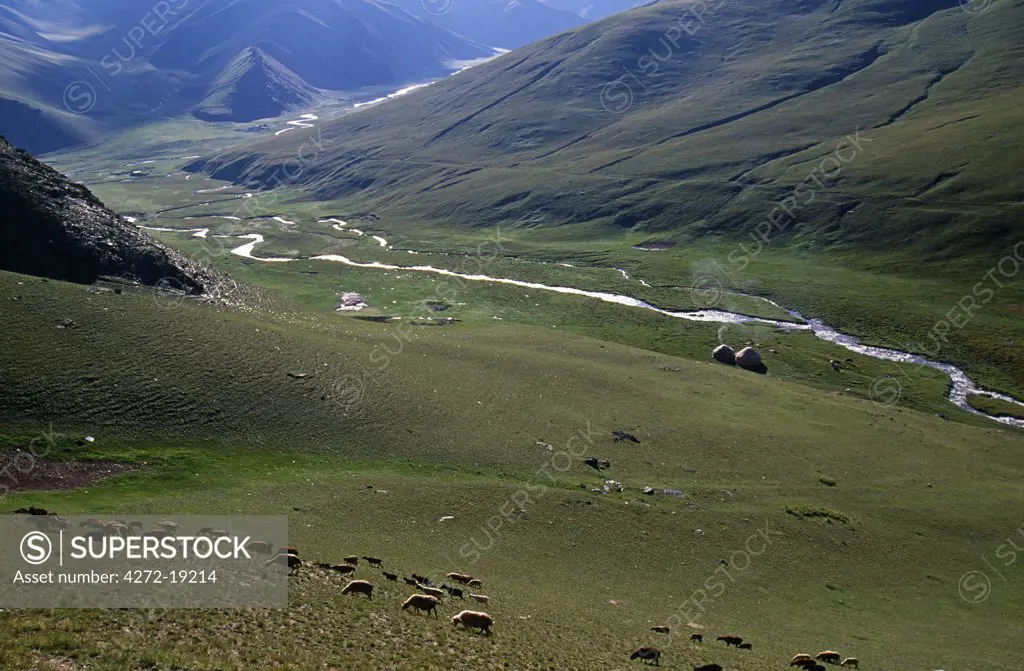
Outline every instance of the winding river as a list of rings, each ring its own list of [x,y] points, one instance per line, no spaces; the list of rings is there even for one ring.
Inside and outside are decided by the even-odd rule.
[[[629,296],[478,274],[468,274],[427,265],[398,265],[379,262],[359,262],[337,254],[319,255],[306,258],[260,257],[253,254],[256,246],[264,242],[264,236],[255,232],[241,235],[215,237],[234,237],[250,241],[230,250],[232,254],[259,262],[282,263],[313,260],[339,263],[356,268],[424,272],[471,281],[509,285],[529,289],[581,296],[629,307],[639,308],[670,317],[691,321],[730,324],[750,323],[767,325],[789,332],[806,331],[821,339],[863,355],[900,364],[924,366],[941,371],[949,377],[951,382],[947,397],[956,406],[970,413],[1008,425],[1024,428],[1024,420],[1010,417],[996,417],[974,409],[966,402],[969,395],[987,396],[1024,408],[1024,402],[1009,396],[979,387],[961,370],[951,364],[932,361],[924,357],[897,350],[864,345],[854,336],[844,334],[816,319],[806,319],[794,310],[788,310],[769,300],[756,296],[737,294],[752,299],[761,300],[787,312],[800,322],[781,321],[719,310],[669,311]],[[190,233],[192,237],[205,238],[209,233],[209,228],[181,229],[148,227],[136,224],[141,228],[152,231]],[[334,223],[333,229],[355,232],[355,229],[345,228],[346,222],[338,220],[322,220]],[[629,278],[625,270],[617,269],[624,276]]]

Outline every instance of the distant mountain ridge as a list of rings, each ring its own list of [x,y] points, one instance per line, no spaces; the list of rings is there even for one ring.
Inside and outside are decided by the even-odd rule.
[[[131,0],[105,0],[98,2],[11,0],[0,7],[0,133],[37,154],[70,145],[97,141],[113,129],[194,112],[200,118],[225,120],[262,118],[311,102],[318,96],[316,89],[347,91],[408,85],[448,75],[465,62],[495,55],[493,49],[412,15],[391,4],[376,0],[292,0],[284,4],[269,0],[190,0],[160,14]],[[248,66],[239,56],[254,48],[263,56]]]
[[[310,105],[320,97],[320,93],[275,59],[256,47],[250,47],[243,50],[215,80],[205,98],[193,111],[197,118],[213,121],[247,122],[258,119],[277,116],[288,110]]]

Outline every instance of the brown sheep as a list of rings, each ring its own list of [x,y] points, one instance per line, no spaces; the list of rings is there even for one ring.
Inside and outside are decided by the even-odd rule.
[[[489,603],[489,598],[487,595],[475,594],[470,594],[471,598],[480,603],[487,604]]]
[[[660,660],[661,652],[656,648],[644,646],[639,648],[630,655],[630,660],[640,659],[644,661],[644,663],[652,663],[656,666],[660,666]]]
[[[698,633],[694,633],[692,634],[691,635],[690,640],[695,643],[702,643],[703,639],[703,638],[702,634]]]
[[[859,660],[853,657],[849,657],[842,660],[839,666],[850,668],[859,668]]]
[[[752,644],[748,642],[745,642],[738,645],[737,648],[740,649],[748,650],[752,650]]]
[[[816,660],[831,664],[839,664],[841,660],[841,656],[838,652],[827,650],[818,653],[815,657]]]
[[[367,581],[361,580],[352,580],[344,587],[341,593],[344,594],[365,594],[369,600],[372,600],[373,585]]]
[[[482,612],[464,610],[451,618],[450,622],[454,626],[462,624],[464,628],[475,628],[489,636],[491,635],[491,628],[493,621],[490,615]]]
[[[467,575],[453,572],[446,575],[446,578],[463,584],[467,584],[471,579],[472,581],[472,576]]]
[[[402,605],[402,609],[406,609],[412,607],[417,610],[425,611],[428,615],[432,612],[438,618],[436,609],[439,602],[437,598],[433,596],[425,594],[414,594],[404,601]]]
[[[659,633],[670,634],[670,627],[666,626],[655,626],[651,627],[651,631]]]
[[[475,578],[471,578],[466,584],[470,587],[482,587],[483,585],[482,581]]]
[[[794,656],[791,661],[789,666],[799,666],[807,662],[813,662],[813,657],[809,656],[811,655],[801,653]]]
[[[362,558],[368,562],[371,566],[382,567],[383,560],[379,558],[363,556]]]
[[[358,556],[348,556],[343,558],[343,561],[348,564],[354,565],[358,565]]]
[[[722,671],[721,665],[715,663],[712,663],[701,666],[695,666],[693,671]]]
[[[737,636],[726,635],[724,636],[720,636],[716,639],[719,641],[723,641],[727,647],[731,645],[738,646],[743,640],[742,638]]]

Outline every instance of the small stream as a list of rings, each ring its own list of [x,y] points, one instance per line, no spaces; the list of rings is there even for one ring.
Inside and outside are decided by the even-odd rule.
[[[1024,428],[1024,420],[1010,417],[995,417],[972,408],[967,402],[968,395],[981,395],[1001,400],[1024,408],[1024,402],[1004,394],[983,389],[977,385],[961,370],[951,364],[932,361],[922,356],[898,350],[862,345],[855,336],[844,334],[816,319],[806,319],[794,310],[788,310],[769,300],[757,296],[735,294],[763,301],[787,312],[800,323],[782,321],[711,309],[675,312],[663,309],[631,296],[475,274],[467,274],[427,265],[398,265],[379,262],[359,262],[337,254],[320,255],[306,258],[272,258],[253,256],[255,247],[264,242],[264,237],[256,232],[235,236],[214,236],[243,238],[250,241],[231,250],[232,254],[257,261],[271,263],[317,260],[338,263],[357,268],[422,272],[458,278],[464,280],[508,285],[535,290],[582,296],[620,305],[647,310],[670,317],[691,321],[730,324],[761,324],[792,332],[807,331],[819,338],[859,354],[900,364],[924,366],[938,370],[950,377],[951,384],[946,397],[958,407],[973,414],[1008,425]],[[175,229],[138,226],[143,229],[166,232],[191,233],[193,237],[206,237],[210,229]],[[357,231],[345,227],[346,223],[338,220],[323,220],[333,222],[336,230]],[[617,269],[625,278],[630,276],[622,269]]]

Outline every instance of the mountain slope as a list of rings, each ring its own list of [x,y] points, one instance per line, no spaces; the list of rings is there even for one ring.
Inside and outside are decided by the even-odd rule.
[[[462,2],[428,3],[421,0],[386,0],[411,14],[483,44],[510,49],[516,48],[582,24],[587,20],[577,13],[559,9],[536,0],[476,0],[472,3]]]
[[[369,0],[298,0],[282,5],[261,0],[232,0],[228,2],[205,2],[168,34],[151,56],[155,67],[189,71],[199,75],[219,72],[243,49],[256,46],[313,86],[326,89],[348,90],[362,87],[405,83],[439,76],[451,72],[456,61],[492,56],[492,50],[413,16],[394,6]]]
[[[204,120],[246,122],[262,118],[277,116],[287,110],[312,104],[319,96],[319,92],[307,84],[297,75],[258,48],[244,49],[217,78],[211,86],[206,97],[194,112],[195,116]]]
[[[320,198],[352,198],[397,217],[418,217],[450,224],[555,225],[582,222],[691,239],[709,234],[745,234],[849,136],[859,138],[857,155],[830,181],[822,182],[793,225],[775,240],[808,246],[854,244],[888,251],[894,247],[947,255],[1010,246],[1024,184],[1013,164],[1023,142],[1011,111],[1024,98],[1024,7],[1006,0],[975,16],[960,10],[954,1],[852,0],[842,3],[809,0],[799,3],[726,4],[692,31],[667,38],[666,27],[688,17],[689,3],[665,2],[637,9],[530,46],[377,109],[344,117],[321,128],[332,148],[303,173]],[[267,182],[304,138],[296,135],[219,155],[192,165],[218,176],[253,183]]]
[[[4,214],[4,224],[0,229],[0,269],[20,273],[81,283],[91,283],[103,276],[116,276],[151,285],[162,283],[191,294],[207,293],[219,283],[220,275],[179,253],[157,242],[108,209],[85,187],[71,182],[61,174],[13,147],[0,137],[0,209]]]
[[[172,11],[144,11],[128,0],[37,2],[20,0],[0,6],[0,132],[36,154],[77,144],[95,143],[112,131],[191,113],[214,88],[211,110],[225,105],[218,97],[234,86],[221,80],[237,77],[235,60],[248,49],[258,49],[313,87],[341,90],[413,84],[451,73],[464,61],[491,56],[495,51],[377,0],[296,0],[283,5],[265,0],[200,0],[172,5]],[[280,98],[283,108],[308,100],[310,91],[275,66],[265,76],[279,90],[255,98]],[[235,117],[266,117],[268,106],[244,111],[248,96],[235,97]]]

